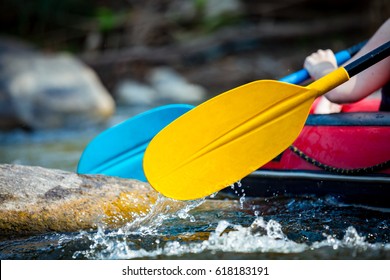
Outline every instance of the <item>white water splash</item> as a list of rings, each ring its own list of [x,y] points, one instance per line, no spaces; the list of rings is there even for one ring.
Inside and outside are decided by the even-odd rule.
[[[296,242],[289,240],[282,230],[282,226],[277,222],[273,220],[266,221],[261,217],[257,217],[249,227],[244,227],[240,225],[235,225],[223,220],[219,222],[214,231],[210,233],[209,238],[200,242],[193,241],[186,243],[182,243],[178,241],[170,241],[160,248],[160,240],[157,238],[154,242],[157,248],[152,250],[140,249],[131,249],[133,242],[126,240],[126,236],[120,231],[114,233],[104,234],[101,229],[95,234],[91,240],[94,241],[89,250],[76,252],[73,258],[84,257],[90,259],[122,259],[145,258],[154,258],[160,256],[180,256],[186,254],[199,254],[207,252],[212,252],[261,253],[280,253],[287,254],[304,252],[304,251],[330,247],[336,250],[340,248],[356,248],[360,250],[375,249],[379,249],[390,250],[390,245],[386,244],[373,244],[366,242],[364,237],[360,236],[354,227],[348,227],[343,238],[339,240],[333,236],[327,235],[325,240],[319,242],[315,242],[311,245]]]
[[[205,199],[187,202],[176,201],[160,196],[148,213],[138,216],[134,221],[115,231],[105,232],[103,226],[95,233],[81,232],[77,238],[88,240],[91,244],[87,250],[74,252],[73,258],[102,259],[119,259],[152,258],[164,256],[180,256],[188,254],[204,254],[221,252],[244,253],[270,253],[293,254],[325,248],[336,250],[343,248],[351,249],[355,251],[374,250],[390,250],[390,244],[374,243],[367,242],[365,237],[360,235],[355,228],[351,226],[347,228],[343,237],[339,239],[334,235],[323,234],[324,240],[311,243],[298,243],[289,239],[283,231],[281,224],[274,220],[265,221],[253,207],[255,218],[251,225],[247,227],[230,223],[224,220],[219,221],[214,231],[209,234],[208,238],[204,241],[204,231],[198,237],[196,231],[184,233],[178,236],[167,234],[165,228],[169,223],[177,225],[181,223],[195,222],[195,217],[191,214],[192,210],[204,203]],[[166,241],[174,239],[174,241]]]
[[[75,238],[80,239],[89,239],[92,243],[88,250],[75,252],[73,256],[75,258],[82,256],[89,259],[109,259],[136,258],[141,256],[148,257],[156,256],[156,252],[149,252],[143,249],[136,251],[130,249],[129,245],[134,244],[125,237],[129,235],[154,236],[159,236],[158,230],[166,220],[173,219],[187,219],[192,222],[195,222],[195,217],[188,212],[201,205],[205,202],[205,198],[191,201],[178,201],[167,198],[159,194],[156,202],[147,213],[138,214],[134,214],[135,219],[118,230],[105,233],[105,225],[99,225],[96,233],[90,233],[83,231]],[[157,246],[160,243],[156,241]]]
[[[305,244],[299,244],[288,239],[283,233],[280,224],[272,220],[266,222],[261,218],[256,218],[250,227],[244,227],[240,225],[233,225],[226,221],[220,221],[217,226],[214,232],[211,233],[208,239],[201,242],[192,242],[183,244],[177,241],[172,241],[168,242],[161,248],[149,251],[144,249],[136,250],[130,249],[132,242],[127,242],[125,238],[122,240],[108,238],[114,233],[104,235],[103,231],[99,231],[93,238],[94,244],[90,246],[89,250],[77,252],[74,255],[75,259],[80,256],[91,259],[129,259],[136,258],[155,257],[163,255],[168,256],[179,256],[185,254],[199,254],[206,251],[217,252],[240,252],[244,253],[257,252],[300,253],[309,247]],[[160,240],[155,244],[159,246]]]
[[[247,253],[254,252],[283,252],[281,253],[301,252],[308,247],[304,244],[299,244],[290,240],[283,234],[280,224],[273,220],[266,222],[261,218],[256,218],[250,227],[244,227],[240,225],[232,225],[225,221],[221,221],[216,228],[215,232],[211,233],[209,239],[203,242],[205,247],[209,250],[215,251],[232,252],[243,252]],[[225,232],[228,227],[232,227],[233,230]]]
[[[377,250],[379,249],[390,250],[390,244],[375,243],[371,243],[367,242],[365,237],[359,235],[358,231],[354,227],[351,226],[347,228],[344,236],[341,240],[337,239],[334,235],[323,235],[327,238],[325,240],[318,242],[314,242],[311,247],[313,249],[317,249],[329,246],[336,250],[340,248],[353,248],[359,250],[365,250],[372,249]]]
[[[146,215],[137,216],[134,220],[123,227],[123,230],[128,233],[140,233],[146,235],[150,235],[157,234],[158,228],[162,226],[165,221],[176,218],[183,219],[187,219],[192,222],[196,222],[194,216],[189,213],[192,210],[201,205],[205,202],[205,198],[191,201],[178,201],[159,195],[157,200],[150,210]]]

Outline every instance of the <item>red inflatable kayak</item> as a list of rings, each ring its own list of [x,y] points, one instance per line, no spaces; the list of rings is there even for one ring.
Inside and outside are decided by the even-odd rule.
[[[318,115],[310,114],[304,128],[294,143],[276,158],[242,180],[246,196],[266,197],[278,195],[295,195],[299,194],[328,195],[334,196],[345,202],[390,208],[390,112],[378,112],[379,99],[366,99],[352,105],[344,106],[341,113],[324,115]]]

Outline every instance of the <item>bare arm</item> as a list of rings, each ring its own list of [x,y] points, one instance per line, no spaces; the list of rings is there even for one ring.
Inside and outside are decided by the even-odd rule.
[[[332,102],[339,103],[348,103],[355,102],[369,95],[384,86],[390,79],[390,58],[387,58],[351,78],[349,81],[330,91],[324,96]],[[390,19],[388,19],[377,31],[366,44],[350,61],[353,61],[384,43],[390,40]],[[305,62],[305,67],[314,78],[319,78],[318,75],[324,75],[334,69],[330,60],[326,61],[324,54],[322,58],[325,63],[320,67],[318,61],[314,56],[313,55],[307,58]],[[318,69],[316,74],[313,69]],[[314,62],[309,60],[311,57]]]

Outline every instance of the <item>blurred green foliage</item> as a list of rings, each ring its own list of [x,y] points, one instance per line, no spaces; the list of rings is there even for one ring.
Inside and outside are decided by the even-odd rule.
[[[93,16],[93,19],[97,21],[98,27],[99,30],[103,32],[108,32],[116,28],[122,24],[124,22],[129,19],[130,15],[130,14],[126,12],[126,8],[122,11],[115,11],[108,7],[102,6],[100,7],[96,7],[95,12]]]
[[[239,23],[240,23],[243,18],[242,16],[238,15],[224,14],[208,18],[203,18],[199,23],[199,25],[201,29],[204,33],[209,33],[219,29],[220,28],[227,26],[233,25]]]
[[[261,22],[291,21],[298,22],[309,20],[329,18],[335,16],[342,17],[367,11],[367,14],[376,14],[369,17],[381,21],[381,13],[388,15],[386,7],[390,5],[381,4],[384,0],[376,0],[370,1],[358,0],[351,6],[349,0],[334,0],[317,2],[308,0],[300,1],[283,0],[284,5],[272,0],[263,1],[249,0],[240,0],[243,9],[230,9],[217,13],[210,13],[210,1],[202,0],[81,0],[0,0],[0,35],[7,35],[29,41],[42,48],[53,50],[57,49],[74,51],[87,50],[88,40],[92,38],[91,34],[96,34],[100,41],[94,49],[125,48],[139,43],[146,44],[164,44],[207,35],[225,27],[236,25],[252,25]],[[164,37],[175,38],[170,41]],[[338,9],[333,9],[337,3]]]
[[[105,6],[108,1],[78,0],[34,0],[30,1],[20,0],[3,0],[0,11],[0,35],[4,35],[22,38],[33,43],[44,47],[48,45],[59,44],[62,49],[76,50],[82,46],[82,42],[85,38],[87,33],[94,29],[103,32],[109,32],[124,20],[124,13],[115,11],[109,6]]]
[[[116,18],[114,12],[110,9],[106,7],[99,7],[96,12],[96,17],[98,21],[99,25],[99,29],[103,31],[107,31],[111,30],[115,26]]]
[[[222,27],[236,24],[243,20],[243,16],[237,13],[233,14],[228,12],[222,13],[211,17],[206,15],[206,10],[207,6],[206,4],[207,0],[193,0],[194,6],[197,12],[198,16],[196,20],[195,24],[199,30],[203,33],[209,33],[214,31]]]
[[[112,33],[114,34],[123,27],[126,22],[130,22],[132,14],[143,9],[149,9],[152,13],[150,17],[151,21],[155,20],[153,13],[161,13],[167,6],[168,2],[152,2],[118,0],[114,1],[102,0],[34,0],[30,1],[20,0],[3,0],[2,9],[0,9],[0,35],[8,35],[14,37],[18,37],[44,48],[55,49],[63,49],[71,51],[77,51],[83,48],[88,33],[97,31],[108,36]],[[199,35],[210,33],[224,26],[235,24],[243,18],[235,14],[224,13],[213,16],[206,16],[207,0],[191,0],[195,11],[195,16],[188,21],[182,18],[165,18],[170,24],[169,32],[174,33],[179,30],[189,33],[195,32]],[[157,17],[160,21],[163,17]]]
[[[1,23],[0,28],[0,33],[12,33],[24,36],[32,32],[48,30],[69,24],[72,17],[80,17],[91,16],[93,13],[94,1],[90,0],[85,0],[81,1],[77,0],[35,0],[31,1],[17,0],[3,0],[3,7],[0,12],[1,17],[0,18]],[[71,15],[71,18],[66,17]]]

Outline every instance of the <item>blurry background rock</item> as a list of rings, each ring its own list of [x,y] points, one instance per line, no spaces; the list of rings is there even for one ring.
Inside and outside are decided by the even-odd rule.
[[[117,87],[114,92],[118,104],[123,105],[139,105],[148,106],[148,105],[152,106],[156,100],[157,94],[156,90],[149,85],[144,83],[141,83],[137,81],[129,79],[127,79],[119,82]]]
[[[120,82],[117,89],[113,92],[119,104],[124,105],[150,105],[150,106],[176,102],[187,103],[199,103],[206,98],[206,92],[204,88],[198,85],[189,83],[185,78],[171,68],[167,67],[155,67],[149,72],[146,77],[147,84],[132,80],[127,79]]]
[[[0,106],[8,109],[1,112],[3,127],[9,127],[16,122],[7,120],[16,120],[22,124],[34,129],[40,129],[64,127],[76,127],[82,124],[94,124],[104,121],[113,114],[115,106],[112,98],[102,85],[94,72],[71,55],[63,54],[43,54],[36,52],[15,53],[11,52],[2,52],[0,56],[0,89],[1,101]]]
[[[253,80],[268,78],[277,79],[301,68],[304,56],[319,48],[331,48],[337,51],[366,39],[390,15],[390,1],[384,0],[363,1],[338,0],[322,1],[296,0],[265,1],[247,0],[160,0],[79,1],[67,0],[60,1],[50,0],[25,1],[21,0],[3,0],[0,12],[0,35],[12,36],[34,44],[41,53],[31,56],[10,55],[2,59],[2,67],[7,69],[1,79],[2,89],[0,104],[2,125],[14,126],[22,122],[34,128],[73,125],[74,119],[100,122],[112,113],[113,105],[108,97],[99,97],[94,101],[86,101],[88,95],[106,96],[104,88],[98,84],[89,88],[80,84],[97,80],[92,73],[76,75],[85,80],[73,86],[65,84],[65,66],[74,69],[84,68],[74,58],[57,54],[65,51],[76,55],[95,71],[105,87],[121,104],[142,104],[152,106],[157,101],[198,103],[221,92]],[[24,79],[18,77],[20,94],[9,94],[11,85],[17,82],[7,74],[17,66],[9,66],[11,59],[13,64],[32,69],[35,73],[26,79],[26,70],[22,71]],[[38,72],[51,79],[45,88],[39,81]],[[15,95],[29,96],[23,101],[11,102]],[[161,74],[170,79],[163,83],[155,81]],[[66,113],[69,103],[73,104],[73,111]],[[38,91],[46,93],[38,98]],[[57,67],[54,72],[48,67]],[[55,117],[54,111],[61,112]],[[8,48],[14,52],[17,48]]]
[[[205,99],[206,92],[204,88],[198,85],[193,84],[189,83],[186,79],[170,68],[164,67],[158,67],[160,68],[155,68],[148,74],[148,79],[152,85],[156,90],[159,98],[163,99],[170,101],[176,100],[177,102],[192,103],[199,103],[200,101]]]

